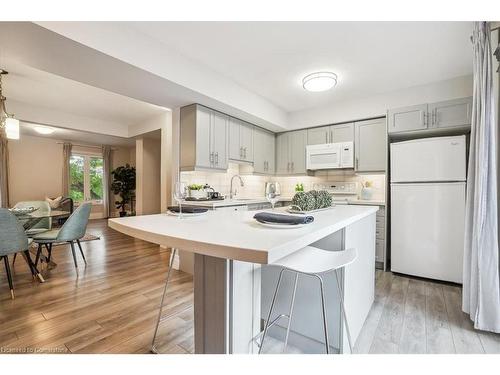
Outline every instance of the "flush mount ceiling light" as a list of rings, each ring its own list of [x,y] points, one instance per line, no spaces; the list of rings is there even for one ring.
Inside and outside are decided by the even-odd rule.
[[[2,92],[2,77],[8,74],[8,72],[0,68],[0,130],[3,129],[8,139],[19,139],[19,120],[15,119],[13,114],[9,114],[6,109],[5,105],[6,99]]]
[[[54,128],[43,126],[38,126],[38,125],[34,127],[34,130],[38,133],[43,135],[47,135],[52,134],[55,130]]]
[[[334,87],[337,83],[337,75],[332,72],[316,72],[308,75],[303,78],[302,83],[305,90],[312,92],[319,92],[328,90]]]

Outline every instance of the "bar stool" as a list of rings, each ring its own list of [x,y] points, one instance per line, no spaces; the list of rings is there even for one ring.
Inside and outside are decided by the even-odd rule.
[[[281,267],[278,280],[263,333],[259,349],[259,354],[261,353],[266,335],[269,328],[282,318],[287,318],[288,322],[283,351],[285,352],[288,342],[297,286],[298,278],[299,274],[314,277],[319,280],[321,296],[322,313],[326,352],[328,355],[330,353],[325,296],[324,291],[324,284],[322,275],[333,271],[335,276],[338,291],[341,303],[341,308],[351,353],[353,352],[352,342],[347,319],[342,291],[337,271],[352,263],[357,257],[357,251],[353,248],[341,251],[328,251],[309,246],[304,248],[272,263],[268,266],[274,266]],[[288,272],[295,274],[295,278],[291,303],[288,315],[282,314],[277,317],[271,322],[271,318],[280,286],[282,278],[284,272]]]

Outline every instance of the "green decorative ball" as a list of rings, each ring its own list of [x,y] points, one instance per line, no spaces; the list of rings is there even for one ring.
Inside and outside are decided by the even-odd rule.
[[[316,201],[314,195],[309,192],[297,192],[293,198],[292,200],[292,204],[299,207],[302,211],[309,211],[314,210],[316,205]]]

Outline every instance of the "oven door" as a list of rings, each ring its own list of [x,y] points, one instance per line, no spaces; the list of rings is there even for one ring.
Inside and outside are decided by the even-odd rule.
[[[341,168],[341,145],[337,143],[330,144],[316,145],[307,146],[306,156],[307,154],[306,163],[306,168],[309,170],[330,169]]]

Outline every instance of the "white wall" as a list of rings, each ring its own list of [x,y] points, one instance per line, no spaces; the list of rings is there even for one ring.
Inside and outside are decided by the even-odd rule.
[[[333,102],[326,106],[300,111],[289,113],[289,128],[294,129],[351,121],[382,116],[386,114],[387,109],[411,105],[434,102],[470,96],[472,96],[472,75],[452,79],[409,88],[379,95],[365,98],[347,101]]]
[[[147,138],[141,138],[136,141],[136,210],[138,215],[155,214],[161,212],[161,186],[160,182],[161,154],[161,144],[160,140]]]

